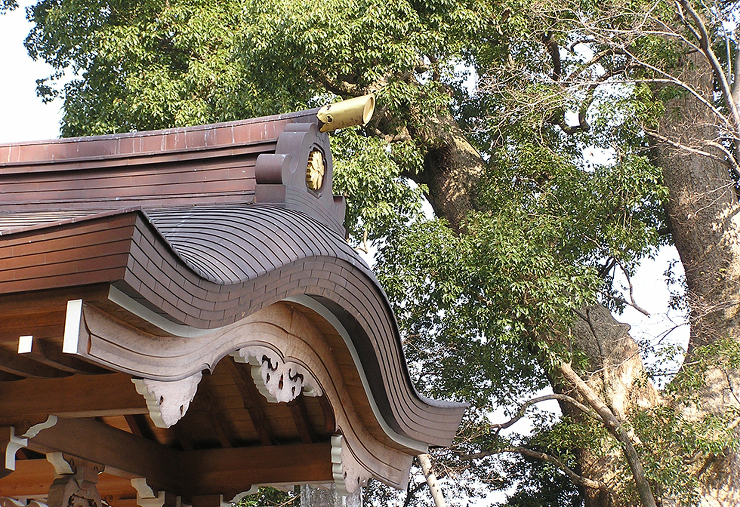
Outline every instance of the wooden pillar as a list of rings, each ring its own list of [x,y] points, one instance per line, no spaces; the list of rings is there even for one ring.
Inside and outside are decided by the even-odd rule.
[[[358,487],[354,494],[343,496],[338,493],[334,484],[329,484],[320,486],[306,485],[301,485],[301,492],[300,507],[362,507],[362,488]]]

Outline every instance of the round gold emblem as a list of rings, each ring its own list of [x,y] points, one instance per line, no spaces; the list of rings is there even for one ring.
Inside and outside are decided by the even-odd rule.
[[[314,148],[309,155],[306,174],[306,179],[307,187],[311,190],[318,191],[321,187],[323,182],[323,178],[325,174],[325,166],[322,152]]]

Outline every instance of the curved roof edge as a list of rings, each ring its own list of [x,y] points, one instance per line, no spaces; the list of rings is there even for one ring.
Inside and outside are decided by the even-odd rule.
[[[328,319],[345,340],[352,353],[377,417],[390,431],[389,436],[434,445],[449,446],[467,405],[426,399],[417,392],[409,375],[396,322],[385,295],[369,268],[343,238],[327,227],[302,213],[272,206],[205,207],[148,211],[146,215],[177,256],[197,274],[227,291],[232,302],[239,293],[240,303],[220,319],[194,322],[195,327],[213,327],[228,323],[234,313],[242,312],[248,305],[252,312],[264,305],[283,300],[293,301],[308,307]],[[247,291],[259,292],[262,286],[273,297],[253,296]],[[274,273],[283,270],[288,271],[277,278]]]

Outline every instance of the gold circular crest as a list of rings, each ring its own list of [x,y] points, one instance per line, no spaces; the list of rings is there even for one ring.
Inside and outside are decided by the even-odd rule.
[[[322,185],[325,172],[325,166],[322,152],[314,148],[309,155],[306,174],[306,179],[307,187],[311,190],[316,191],[320,189]]]

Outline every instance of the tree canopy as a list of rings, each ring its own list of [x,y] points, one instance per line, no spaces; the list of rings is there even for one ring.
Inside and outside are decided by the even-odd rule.
[[[466,487],[521,482],[509,505],[543,505],[532,498],[550,498],[546,504],[655,505],[655,497],[690,502],[712,492],[705,479],[711,468],[736,455],[736,400],[723,409],[693,395],[707,387],[718,363],[729,380],[736,372],[736,286],[734,222],[717,222],[738,204],[734,189],[738,166],[737,59],[733,5],[654,1],[552,1],[422,0],[200,1],[41,0],[28,11],[35,26],[25,42],[31,56],[49,62],[57,71],[38,83],[41,97],[64,99],[63,137],[210,123],[301,109],[371,92],[377,95],[376,115],[365,129],[338,132],[332,139],[336,168],[335,190],[348,196],[347,228],[355,245],[376,248],[376,269],[399,319],[407,355],[422,392],[469,401],[474,405],[456,450],[438,458],[447,473],[467,478]],[[599,308],[617,311],[635,302],[614,284],[616,274],[632,275],[640,260],[669,242],[676,244],[687,272],[692,333],[688,363],[666,392],[653,390],[634,341]],[[512,416],[532,407],[520,404],[547,386],[563,408],[563,417],[536,414],[533,435],[505,435],[487,419],[487,411],[505,405]],[[707,251],[716,252],[710,275],[704,265]],[[727,202],[710,216],[720,193]],[[424,201],[430,202],[436,217],[424,214]],[[710,323],[717,337],[706,337]],[[736,479],[727,479],[739,496]]]

